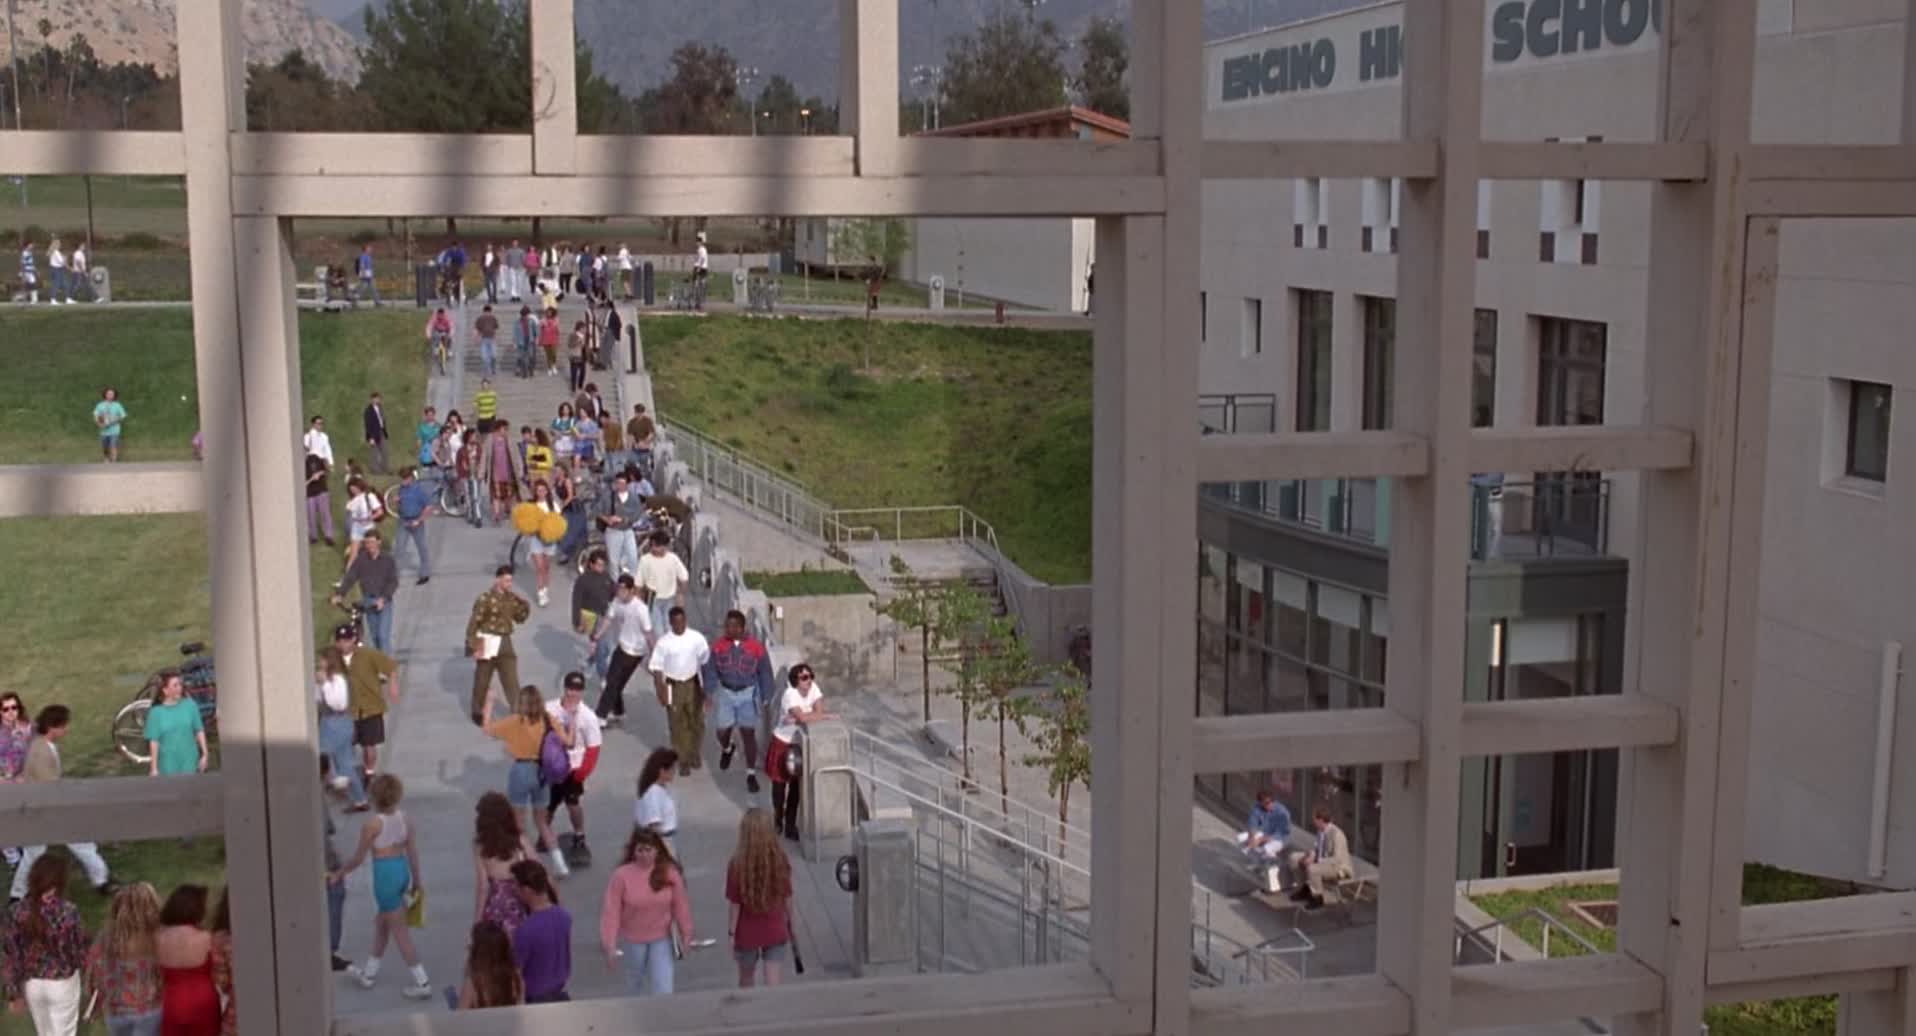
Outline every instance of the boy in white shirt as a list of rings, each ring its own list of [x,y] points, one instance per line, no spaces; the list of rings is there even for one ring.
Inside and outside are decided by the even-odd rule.
[[[582,802],[586,781],[596,766],[603,742],[602,728],[598,716],[582,705],[586,682],[583,672],[573,671],[564,675],[562,696],[545,703],[550,721],[571,737],[568,755],[570,773],[566,780],[550,787],[546,821],[550,826],[561,804],[566,806],[573,833],[567,857],[571,866],[590,866],[590,852],[586,843],[585,820]]]
[[[615,647],[609,663],[596,713],[605,726],[619,726],[624,715],[623,692],[628,682],[640,665],[653,632],[649,608],[638,597],[636,581],[629,573],[618,577],[616,595],[592,642],[592,650],[597,651],[599,638],[616,636]]]
[[[669,614],[673,607],[684,605],[684,587],[689,581],[689,573],[683,562],[670,549],[670,537],[662,531],[653,533],[647,554],[640,559],[637,568],[638,583],[650,599],[652,627],[656,634],[662,634],[669,625]]]
[[[704,696],[699,676],[710,660],[709,644],[702,633],[688,628],[684,607],[672,606],[668,613],[670,631],[657,637],[648,666],[652,673],[659,702],[667,711],[672,746],[680,757],[679,772],[683,775],[701,767],[700,751],[704,730],[703,710]]]

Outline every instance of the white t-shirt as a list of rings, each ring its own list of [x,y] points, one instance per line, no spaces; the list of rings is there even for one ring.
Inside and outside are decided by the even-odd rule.
[[[695,270],[709,270],[709,253],[705,244],[698,245],[693,265]]]
[[[632,256],[628,248],[622,246],[618,254],[618,266],[621,271],[629,271],[633,269]]]
[[[317,429],[309,429],[305,434],[303,441],[307,454],[321,457],[330,467],[335,463],[333,450],[327,433]]]
[[[677,555],[669,551],[661,557],[648,550],[639,561],[636,579],[640,586],[651,591],[656,599],[668,599],[676,597],[684,583],[689,581],[689,572]]]
[[[353,496],[346,505],[346,510],[349,521],[349,536],[355,540],[360,539],[376,525],[375,518],[383,509],[383,505],[378,496],[369,492]]]
[[[685,681],[697,676],[710,658],[709,644],[703,634],[688,627],[684,633],[665,632],[658,638],[648,665],[650,671],[661,675],[668,680]]]
[[[815,679],[809,692],[788,685],[780,698],[778,721],[773,730],[773,736],[779,740],[788,743],[795,742],[800,724],[790,718],[791,710],[808,711],[822,699],[822,693]]]
[[[87,257],[84,245],[80,245],[75,247],[71,257],[71,269],[77,273],[84,273],[87,269]]]
[[[48,262],[51,269],[62,269],[66,268],[67,262],[65,254],[61,249],[57,247],[49,248],[48,257]]]
[[[635,809],[635,825],[641,828],[652,828],[663,834],[675,833],[679,824],[675,802],[665,784],[654,782],[638,800]]]
[[[624,654],[635,657],[643,657],[652,629],[650,610],[637,596],[627,600],[614,600],[608,610],[608,620],[617,631],[617,647]]]
[[[349,704],[347,681],[343,675],[336,674],[316,684],[316,699],[329,710],[335,712],[345,712]]]
[[[602,746],[603,739],[601,722],[594,712],[582,704],[575,713],[567,715],[560,700],[555,698],[546,703],[547,714],[554,723],[566,728],[573,736],[573,743],[568,752],[569,764],[572,770],[577,771],[584,765],[585,756],[588,749]]]

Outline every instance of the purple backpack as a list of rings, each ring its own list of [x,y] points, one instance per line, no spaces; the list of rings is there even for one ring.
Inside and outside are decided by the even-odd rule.
[[[568,751],[563,742],[548,720],[540,751],[540,771],[542,782],[548,785],[558,785],[568,780],[571,770]]]

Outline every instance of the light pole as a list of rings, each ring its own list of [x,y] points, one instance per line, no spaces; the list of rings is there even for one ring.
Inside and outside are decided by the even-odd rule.
[[[922,128],[927,131],[940,129],[940,108],[942,88],[942,68],[937,66],[918,65],[912,71],[911,83],[924,91],[925,101],[921,116]]]
[[[755,98],[750,93],[750,87],[760,77],[760,71],[756,66],[735,67],[734,77],[738,93],[746,102],[750,108],[752,136],[756,137],[758,112]]]
[[[7,36],[10,59],[13,97],[14,129],[24,130],[22,115],[19,67],[19,51],[14,29],[16,0],[7,0],[6,21]],[[28,205],[26,177],[20,176],[15,178],[19,188],[20,204],[23,209]]]
[[[812,110],[808,107],[803,107],[798,111],[801,118],[802,135],[809,136],[811,131],[811,122]]]

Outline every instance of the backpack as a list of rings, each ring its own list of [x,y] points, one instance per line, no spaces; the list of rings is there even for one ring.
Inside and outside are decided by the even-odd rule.
[[[549,717],[541,746],[539,761],[542,782],[548,785],[559,785],[569,780],[571,770],[568,751],[560,737],[552,727]]]

